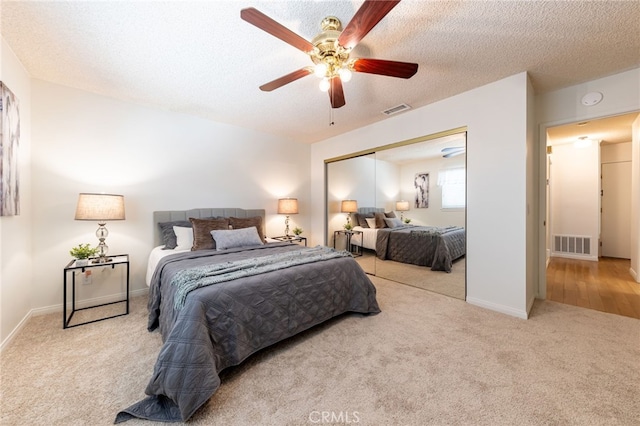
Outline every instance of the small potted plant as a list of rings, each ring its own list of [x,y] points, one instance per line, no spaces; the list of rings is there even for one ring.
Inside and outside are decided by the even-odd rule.
[[[405,224],[409,224],[411,221],[411,219],[409,218],[404,218],[404,222]]]
[[[292,231],[294,235],[299,236],[303,231],[303,229],[299,227],[295,227]]]
[[[344,225],[344,229],[347,231],[351,231],[353,228],[352,224],[351,223],[347,223]]]
[[[85,244],[80,244],[76,247],[73,247],[70,251],[71,256],[76,259],[76,266],[87,266],[89,257],[95,256],[99,251],[98,247],[92,248],[89,243]]]

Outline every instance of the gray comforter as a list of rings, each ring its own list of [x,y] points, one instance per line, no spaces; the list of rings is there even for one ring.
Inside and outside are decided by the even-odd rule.
[[[198,288],[190,292],[183,307],[178,310],[174,308],[175,287],[170,284],[174,275],[181,269],[199,267],[214,262],[229,262],[301,249],[298,245],[286,243],[274,243],[247,249],[235,249],[222,252],[207,250],[172,255],[161,259],[150,285],[148,330],[160,329],[164,342],[157,359],[152,377],[145,391],[147,397],[117,414],[115,424],[135,417],[166,422],[185,421],[214,394],[220,384],[219,372],[228,367],[237,365],[257,351],[346,312],[367,314],[380,312],[375,295],[375,287],[352,257],[343,257],[296,266]]]
[[[465,255],[466,247],[466,233],[464,228],[452,226],[448,227],[432,227],[408,225],[394,228],[382,228],[377,231],[376,254],[379,259],[386,260],[393,260],[399,262],[431,267],[431,270],[451,272],[453,261]]]

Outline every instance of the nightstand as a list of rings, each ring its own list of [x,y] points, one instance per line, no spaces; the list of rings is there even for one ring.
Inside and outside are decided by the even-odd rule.
[[[307,238],[305,237],[292,235],[290,236],[282,236],[272,237],[272,239],[279,241],[285,242],[298,243],[304,242],[304,246],[307,246]]]
[[[349,231],[345,230],[338,230],[334,232],[334,248],[336,248],[336,239],[340,234],[344,234],[346,237],[346,250],[350,252],[354,257],[362,256],[362,246],[356,245],[352,245],[351,242],[352,236],[362,234],[362,231],[352,230]]]
[[[129,254],[110,256],[111,261],[102,263],[93,263],[90,261],[87,265],[79,266],[76,264],[76,260],[73,260],[64,267],[63,273],[64,277],[63,316],[63,328],[65,329],[104,320],[129,314]],[[110,267],[114,270],[116,267],[125,268],[126,274],[126,298],[121,300],[76,309],[76,274],[78,271],[83,273],[94,268],[103,268]],[[120,314],[112,315],[76,324],[70,325],[71,320],[75,312],[92,309],[118,303],[125,303],[125,312]],[[68,276],[71,275],[71,311],[69,317],[67,317],[67,298]]]

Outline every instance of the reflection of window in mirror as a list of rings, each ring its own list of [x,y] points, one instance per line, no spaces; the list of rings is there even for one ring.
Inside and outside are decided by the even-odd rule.
[[[438,184],[441,188],[442,193],[441,200],[443,209],[461,209],[466,207],[466,175],[464,167],[458,167],[456,168],[440,170],[438,174]]]

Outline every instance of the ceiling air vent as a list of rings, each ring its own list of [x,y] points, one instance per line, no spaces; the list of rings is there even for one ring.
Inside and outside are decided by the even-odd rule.
[[[396,106],[395,106],[381,112],[384,114],[387,115],[392,115],[412,108],[409,105],[405,104],[401,104]]]

